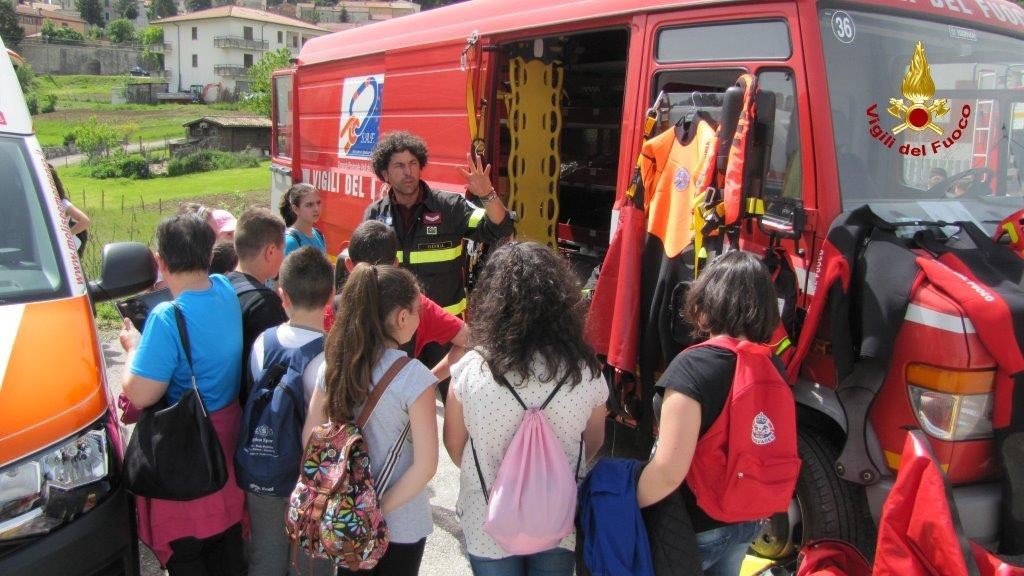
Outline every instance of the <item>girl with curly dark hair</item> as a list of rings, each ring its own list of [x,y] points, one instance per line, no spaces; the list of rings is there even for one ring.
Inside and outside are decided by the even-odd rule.
[[[475,347],[451,368],[452,380],[445,411],[444,444],[452,460],[461,467],[459,505],[469,558],[474,574],[519,574],[572,575],[575,534],[570,534],[553,549],[527,555],[513,555],[503,549],[483,529],[487,506],[477,467],[487,486],[492,486],[503,458],[523,416],[523,410],[508,386],[530,407],[538,407],[558,388],[544,411],[572,468],[584,457],[588,460],[595,456],[603,441],[607,388],[594,353],[583,338],[585,309],[579,284],[565,260],[546,246],[533,242],[514,242],[500,247],[490,256],[470,300],[471,343]],[[585,467],[576,470],[577,478],[585,474]],[[471,438],[474,450],[464,450]]]
[[[323,423],[355,420],[373,388],[395,361],[406,354],[398,349],[413,337],[419,324],[420,291],[414,277],[406,270],[391,266],[363,264],[356,265],[344,286],[338,316],[325,342],[325,365],[318,377],[303,431],[303,440],[307,441],[314,427]],[[438,452],[435,406],[435,376],[418,360],[412,360],[400,370],[376,405],[363,430],[368,446],[372,474],[376,477],[384,466],[390,451],[397,442],[412,442],[411,450],[400,450],[392,481],[381,498],[380,506],[390,530],[390,545],[373,573],[390,575],[417,575],[427,537],[434,524],[425,487],[436,471]],[[406,426],[410,427],[409,440],[401,440]],[[350,574],[341,568],[337,574]]]

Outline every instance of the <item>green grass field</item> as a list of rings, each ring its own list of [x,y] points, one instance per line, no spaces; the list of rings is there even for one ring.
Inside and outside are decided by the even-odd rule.
[[[176,177],[160,177],[144,180],[134,180],[123,178],[98,180],[87,176],[87,169],[82,167],[58,168],[58,172],[73,203],[84,210],[92,219],[89,247],[95,245],[98,250],[102,244],[118,241],[134,241],[149,242],[156,224],[163,217],[176,213],[182,203],[196,201],[215,207],[224,208],[237,214],[247,206],[255,204],[267,204],[269,200],[269,163],[265,162],[255,168],[223,170]],[[88,272],[95,273],[97,268],[92,267],[87,254],[85,265]]]
[[[58,173],[70,195],[71,201],[87,213],[92,221],[83,261],[83,267],[90,278],[97,278],[103,245],[119,241],[135,241],[151,244],[155,227],[162,218],[176,213],[181,205],[187,202],[199,202],[209,206],[228,210],[237,216],[248,206],[268,205],[270,175],[268,161],[255,168],[236,169],[194,174],[177,177],[160,177],[147,180],[113,179],[100,180],[88,178],[86,168],[74,167],[58,168]],[[97,319],[103,329],[114,329],[120,324],[120,318],[112,303],[102,303],[97,306]]]
[[[41,95],[51,94],[57,97],[59,107],[62,103],[75,101],[94,102],[110,102],[111,89],[124,85],[131,77],[124,75],[103,76],[93,75],[39,75],[37,79],[38,89]]]
[[[53,95],[57,98],[55,112],[36,115],[33,120],[38,139],[43,146],[55,146],[63,144],[65,134],[69,133],[78,123],[86,121],[90,116],[94,116],[101,122],[119,126],[130,126],[127,136],[134,142],[141,140],[145,142],[185,137],[184,123],[208,115],[247,114],[235,104],[111,104],[111,91],[127,83],[149,82],[148,78],[135,78],[127,76],[45,75],[37,77],[39,96]]]
[[[139,105],[126,105],[94,104],[89,108],[59,109],[54,112],[34,116],[33,121],[37,136],[42,146],[58,146],[63,144],[65,135],[73,130],[75,126],[95,116],[100,122],[126,128],[128,138],[133,142],[141,140],[145,142],[180,139],[185,136],[184,123],[210,114],[208,107],[201,105],[181,105],[171,104],[151,106]]]

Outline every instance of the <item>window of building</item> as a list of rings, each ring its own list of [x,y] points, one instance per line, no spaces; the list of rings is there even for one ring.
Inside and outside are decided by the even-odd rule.
[[[253,28],[248,26],[244,27],[243,28],[243,36],[245,40],[253,40]]]
[[[293,48],[296,48],[300,47],[298,43],[299,39],[297,35],[293,35],[291,39],[291,44]]]
[[[194,54],[192,56],[192,67],[197,69],[198,65],[198,55]]]
[[[282,31],[278,31],[277,34],[277,40],[278,44],[283,44],[283,33]]]
[[[191,36],[192,40],[197,40],[198,38],[198,32],[197,27],[192,27],[191,30]]]
[[[253,55],[251,54],[244,54],[243,57],[243,65],[246,69],[250,68],[253,64]]]

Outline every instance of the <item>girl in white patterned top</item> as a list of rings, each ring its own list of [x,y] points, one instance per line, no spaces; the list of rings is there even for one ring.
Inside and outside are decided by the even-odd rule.
[[[481,472],[488,486],[493,485],[499,466],[524,414],[515,397],[492,376],[501,373],[528,406],[540,406],[560,382],[565,382],[544,411],[573,469],[581,458],[586,462],[595,455],[603,441],[607,388],[593,351],[582,338],[585,308],[578,283],[565,261],[547,247],[533,242],[505,244],[490,256],[470,301],[470,328],[476,347],[452,367],[452,383],[445,410],[444,443],[451,458],[461,468],[458,510],[473,573],[477,576],[513,574],[572,575],[574,533],[550,550],[523,556],[510,555],[483,531],[487,507],[471,450],[465,448],[472,436]]]

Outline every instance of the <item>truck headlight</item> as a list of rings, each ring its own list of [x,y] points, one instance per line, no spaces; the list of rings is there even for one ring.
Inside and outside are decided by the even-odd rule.
[[[108,441],[102,428],[86,431],[34,455],[0,469],[0,541],[45,533],[90,510],[110,491]]]
[[[992,394],[995,373],[991,370],[977,371],[954,370],[919,364],[909,364],[906,374],[910,401],[916,417],[922,428],[928,435],[941,440],[952,441],[992,438]]]

